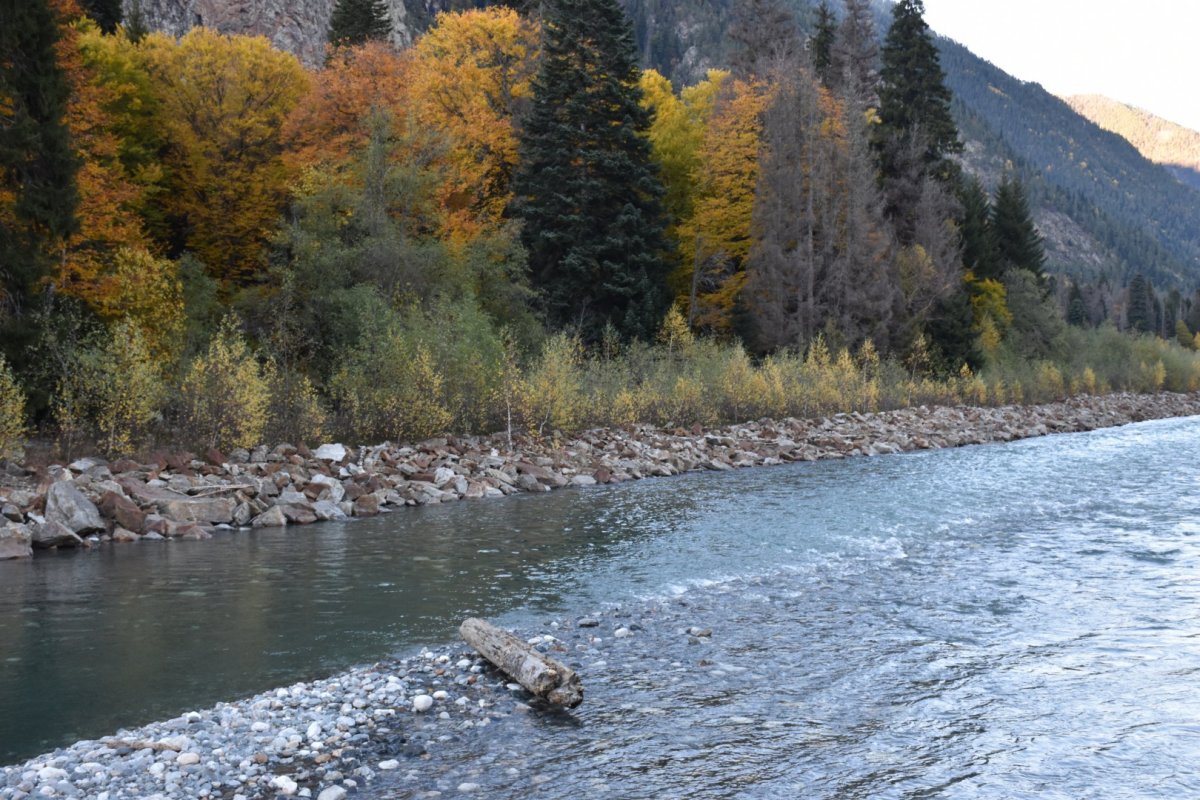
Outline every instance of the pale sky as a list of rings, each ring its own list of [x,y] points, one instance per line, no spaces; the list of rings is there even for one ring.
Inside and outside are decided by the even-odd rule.
[[[1145,110],[1200,131],[1200,0],[925,0],[926,21],[935,31],[954,40],[1021,80],[1034,81],[1056,95],[1099,93]]]

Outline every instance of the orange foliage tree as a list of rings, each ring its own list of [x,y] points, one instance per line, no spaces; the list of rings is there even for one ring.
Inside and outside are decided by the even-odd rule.
[[[511,179],[519,157],[514,122],[530,95],[531,80],[536,70],[539,27],[506,6],[482,10],[439,14],[435,24],[416,44],[412,53],[411,100],[416,123],[439,134],[446,140],[445,177],[441,192],[447,234],[455,241],[471,237],[480,231],[498,226],[511,197]]]

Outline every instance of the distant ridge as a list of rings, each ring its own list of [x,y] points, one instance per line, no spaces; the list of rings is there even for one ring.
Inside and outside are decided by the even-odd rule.
[[[1076,95],[1064,98],[1075,111],[1106,130],[1116,133],[1131,143],[1149,160],[1165,166],[1183,182],[1200,191],[1200,132],[1191,129],[1162,118],[1142,109],[1099,95]]]

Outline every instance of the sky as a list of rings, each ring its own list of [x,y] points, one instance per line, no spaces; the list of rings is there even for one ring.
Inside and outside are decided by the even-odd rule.
[[[1196,92],[1200,68],[1200,0],[962,0],[925,0],[925,20],[936,32],[955,40],[1020,80],[1035,81],[1054,94],[1102,94],[1140,108],[1200,131],[1200,92]]]

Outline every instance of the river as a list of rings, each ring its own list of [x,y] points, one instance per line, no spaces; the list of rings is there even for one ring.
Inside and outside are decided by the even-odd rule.
[[[608,642],[607,658],[582,662],[589,699],[572,715],[522,712],[439,743],[428,757],[374,783],[365,796],[392,798],[476,784],[492,796],[597,797],[1181,797],[1200,793],[1200,417],[997,445],[709,474],[405,511],[368,521],[226,535],[207,542],[142,543],[0,565],[0,764],[77,740],[448,640],[462,616],[479,614],[532,630],[618,605],[636,627],[629,638]],[[692,624],[714,632],[698,641],[680,632]]]

